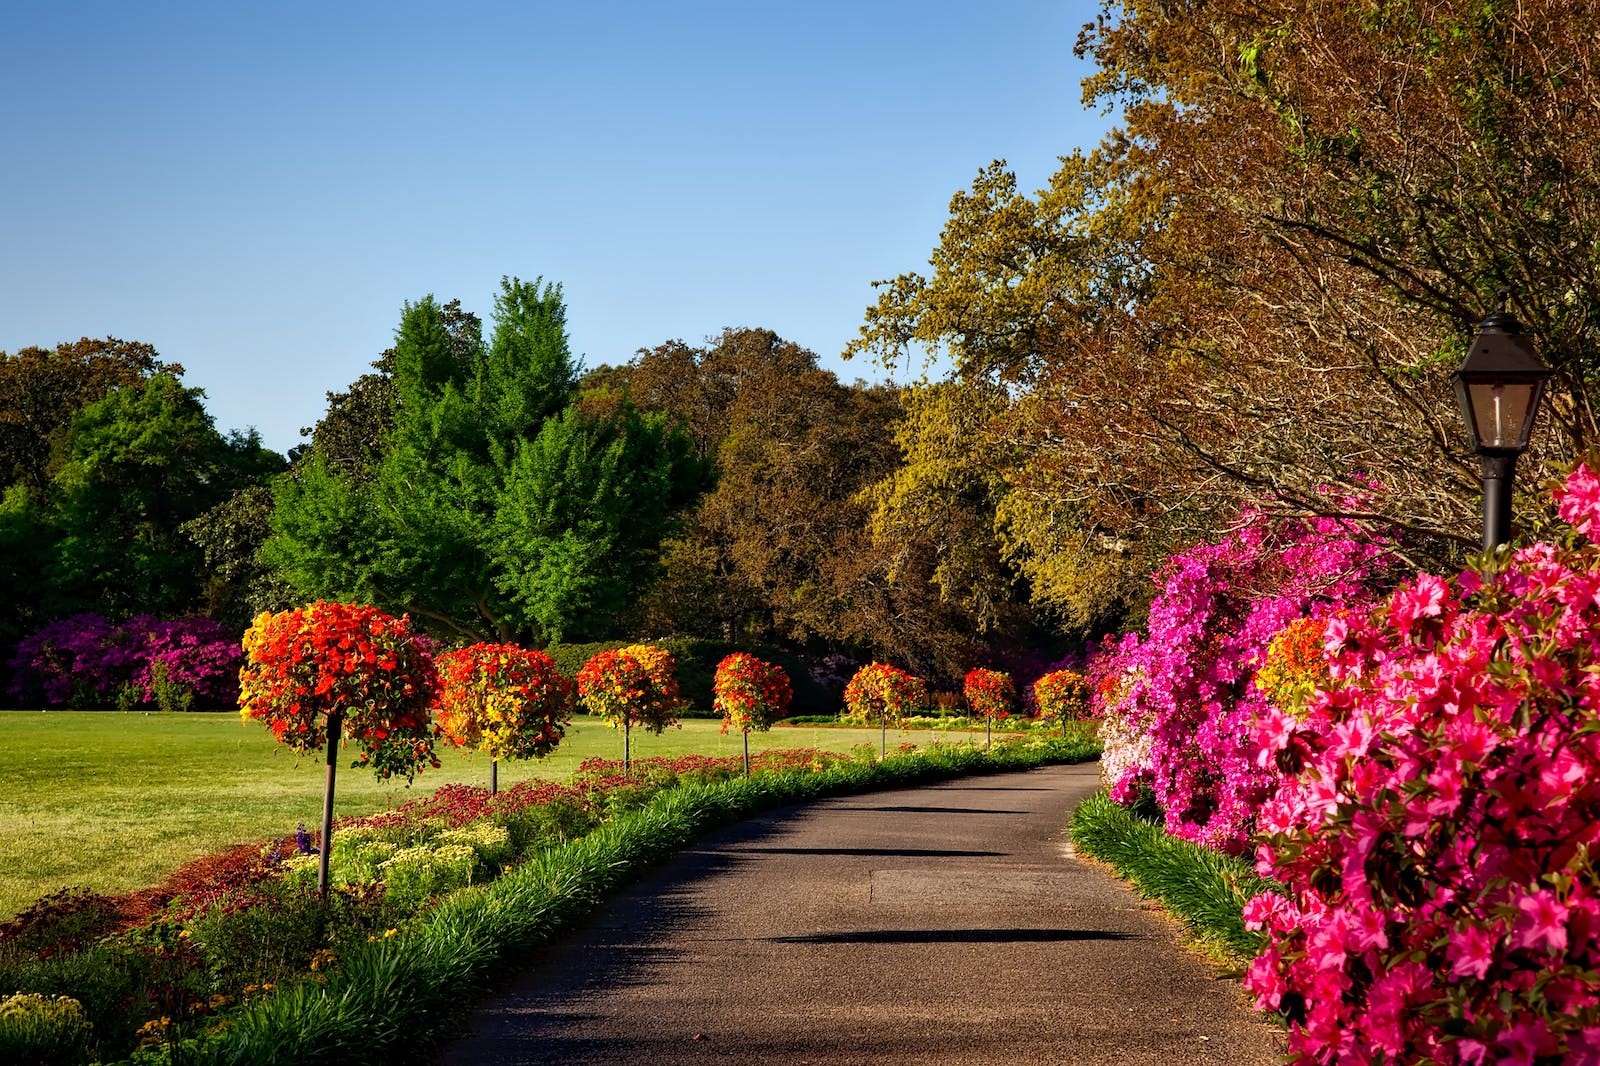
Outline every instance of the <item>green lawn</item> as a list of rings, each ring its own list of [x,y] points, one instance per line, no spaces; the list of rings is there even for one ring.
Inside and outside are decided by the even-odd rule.
[[[320,756],[297,759],[258,724],[243,725],[235,713],[147,714],[0,711],[6,756],[0,763],[0,917],[9,917],[39,895],[74,884],[114,893],[148,886],[192,858],[237,844],[292,832],[299,820],[316,827],[320,818],[324,766]],[[335,814],[362,814],[389,808],[450,781],[487,785],[488,760],[445,750],[442,769],[421,774],[413,788],[377,782],[370,773],[348,769],[349,752],[340,765]],[[529,777],[568,777],[584,759],[595,756],[621,758],[621,735],[595,719],[580,715],[557,752],[541,763],[502,764],[501,787]],[[635,731],[632,739],[635,758],[686,754],[737,755],[741,749],[738,734],[720,735],[720,722],[690,719],[658,737]],[[751,735],[751,749],[816,747],[843,752],[863,743],[878,744],[878,730],[798,727]],[[935,733],[890,731],[890,747],[906,741],[929,744]],[[961,742],[968,735],[940,733],[939,743]]]

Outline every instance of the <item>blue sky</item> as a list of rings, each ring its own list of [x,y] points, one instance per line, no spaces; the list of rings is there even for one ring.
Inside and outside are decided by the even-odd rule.
[[[280,451],[323,412],[325,391],[344,388],[389,344],[403,302],[432,293],[486,315],[501,274],[558,281],[565,290],[573,348],[590,365],[619,362],[672,337],[696,343],[728,326],[764,326],[812,349],[846,378],[882,376],[876,367],[837,359],[873,299],[872,280],[924,267],[954,194],[993,158],[1007,158],[1026,189],[1045,184],[1059,154],[1098,142],[1111,120],[1081,107],[1074,40],[1097,6],[1087,3],[747,3],[607,4],[8,4],[0,89],[6,161],[0,181],[0,351],[106,334],[151,342],[202,389],[221,429],[255,426]]]

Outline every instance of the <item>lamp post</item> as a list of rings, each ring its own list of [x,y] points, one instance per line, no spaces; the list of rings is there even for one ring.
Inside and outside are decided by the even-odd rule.
[[[1482,321],[1462,364],[1452,376],[1473,452],[1479,457],[1483,490],[1483,543],[1486,551],[1508,542],[1511,535],[1512,489],[1516,459],[1526,449],[1545,386],[1553,371],[1539,361],[1518,320],[1505,309],[1506,292],[1500,294],[1501,307]]]

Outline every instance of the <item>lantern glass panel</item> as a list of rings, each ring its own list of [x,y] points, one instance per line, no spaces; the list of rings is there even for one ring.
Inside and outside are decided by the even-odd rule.
[[[1530,421],[1541,382],[1524,381],[1508,383],[1472,383],[1467,385],[1479,448],[1521,450],[1526,447]]]

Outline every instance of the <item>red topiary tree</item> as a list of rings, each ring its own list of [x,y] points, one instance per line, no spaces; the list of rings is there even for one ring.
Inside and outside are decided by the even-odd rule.
[[[545,653],[508,644],[479,643],[438,656],[437,664],[442,684],[437,720],[444,736],[456,746],[481,750],[491,757],[490,792],[498,793],[497,769],[500,759],[543,758],[560,743],[573,706],[573,686]]]
[[[717,666],[713,680],[714,708],[723,715],[722,731],[726,732],[730,727],[740,730],[743,739],[745,776],[749,776],[749,732],[753,730],[768,731],[775,721],[787,715],[793,689],[783,668],[744,652],[736,652],[725,657]]]
[[[343,734],[354,740],[361,750],[352,766],[370,766],[380,779],[402,774],[409,782],[422,767],[440,765],[432,747],[438,730],[429,717],[440,688],[433,660],[414,639],[407,617],[395,618],[373,607],[319,601],[297,609],[259,615],[243,638],[245,664],[240,672],[241,717],[265,722],[280,742],[303,754],[327,748],[327,769],[322,826],[319,890],[326,895],[337,749]]]
[[[1047,721],[1059,721],[1064,734],[1067,722],[1085,720],[1091,717],[1090,702],[1091,690],[1083,674],[1063,668],[1043,675],[1034,683],[1034,695],[1038,710],[1038,717]]]
[[[676,722],[675,713],[680,704],[678,687],[675,677],[675,662],[669,651],[657,646],[640,644],[598,653],[580,669],[577,679],[579,699],[590,712],[603,717],[612,728],[621,728],[624,733],[624,772],[631,770],[631,727],[637,724],[657,735]]]
[[[886,754],[886,732],[888,723],[901,721],[916,710],[924,708],[929,700],[926,681],[891,665],[874,662],[861,667],[847,684],[844,696],[848,716],[867,723],[878,722],[881,730],[881,754]]]
[[[1016,703],[1016,693],[1014,683],[1008,673],[982,668],[974,668],[968,672],[963,681],[963,694],[972,712],[986,720],[986,748],[992,742],[992,727],[994,720],[1008,718]]]

